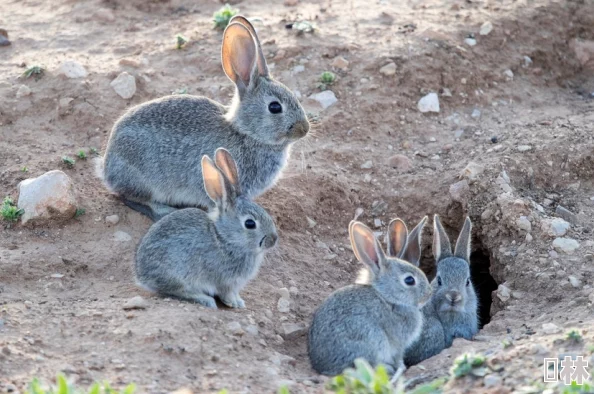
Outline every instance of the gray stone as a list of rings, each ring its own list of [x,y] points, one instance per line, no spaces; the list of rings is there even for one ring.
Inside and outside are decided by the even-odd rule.
[[[397,154],[393,156],[391,156],[388,160],[388,164],[393,168],[394,168],[400,172],[404,172],[409,171],[412,167],[412,161],[406,156],[401,154]]]
[[[489,21],[485,21],[481,26],[479,32],[479,34],[483,36],[487,35],[493,30],[493,26],[491,22]]]
[[[483,379],[484,384],[485,388],[489,388],[499,386],[502,384],[502,379],[499,375],[493,374],[487,374]]]
[[[438,95],[435,93],[430,93],[425,96],[419,100],[418,105],[418,110],[423,113],[431,112],[440,113],[440,107]]]
[[[530,223],[529,219],[525,216],[519,216],[521,217],[517,219],[516,223],[519,229],[524,231],[526,232],[530,232],[532,229],[531,223]]]
[[[147,308],[149,304],[148,303],[143,297],[139,296],[135,296],[127,301],[123,306],[124,311],[125,310],[130,310],[145,309]]]
[[[316,101],[320,104],[323,109],[326,109],[331,106],[335,104],[338,100],[335,95],[331,90],[325,90],[325,91],[314,94],[310,96],[310,99],[312,99]]]
[[[226,327],[228,332],[236,336],[240,336],[244,335],[245,331],[242,328],[240,323],[236,321],[235,321],[228,323]]]
[[[85,78],[88,74],[85,68],[79,63],[73,60],[69,60],[62,63],[57,73],[72,79],[81,78]]]
[[[569,238],[556,238],[553,242],[553,246],[556,251],[559,252],[563,252],[567,254],[571,254],[576,250],[579,248],[579,244],[576,240]]]
[[[573,288],[577,288],[581,287],[581,281],[577,278],[574,276],[568,276],[568,279]]]
[[[126,72],[122,72],[117,78],[113,80],[110,84],[111,86],[118,95],[124,99],[129,99],[133,97],[136,92],[136,84],[134,76],[131,75]]]
[[[561,330],[558,326],[553,323],[544,323],[542,326],[543,333],[546,334],[554,334],[560,332]]]
[[[132,237],[127,233],[123,231],[116,231],[113,236],[113,239],[118,242],[128,242],[132,240]]]
[[[20,85],[17,91],[16,96],[18,98],[23,98],[21,97],[29,96],[31,93],[31,89],[26,85]]]
[[[288,313],[290,310],[290,300],[288,299],[280,297],[277,303],[277,308],[279,312],[284,313]]]
[[[120,220],[118,215],[109,215],[111,216],[107,216],[105,219],[106,222],[114,225],[118,223],[119,221]]]
[[[502,284],[501,283],[498,287],[497,292],[497,296],[501,301],[505,302],[510,299],[511,295],[511,293],[510,289],[506,286]]]
[[[392,62],[390,63],[389,63],[380,68],[380,73],[386,76],[390,76],[395,75],[396,71],[396,64]]]
[[[303,335],[307,332],[307,326],[301,323],[283,323],[282,326],[283,333],[282,335],[285,340],[291,339],[299,337]]]
[[[577,221],[577,216],[572,212],[566,208],[560,205],[559,204],[556,208],[555,213],[556,215],[570,223],[575,224]]]
[[[371,160],[369,160],[367,161],[360,166],[361,169],[371,169],[373,166],[373,164]]]
[[[467,180],[465,179],[463,180],[451,185],[449,189],[450,196],[452,200],[458,202],[462,204],[466,204],[468,197],[470,193],[470,188]]]

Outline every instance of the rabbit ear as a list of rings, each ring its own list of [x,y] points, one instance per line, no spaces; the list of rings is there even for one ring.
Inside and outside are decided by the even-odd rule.
[[[387,241],[387,252],[389,256],[394,257],[401,257],[403,251],[406,245],[408,237],[408,232],[407,228],[405,224],[401,219],[398,218],[391,221],[388,226]]]
[[[230,153],[226,149],[222,148],[218,148],[215,153],[215,159],[216,165],[225,176],[229,182],[231,186],[236,190],[236,194],[240,194],[239,174],[237,168],[235,161]]]
[[[352,221],[349,227],[349,231],[351,243],[354,252],[357,259],[368,266],[374,274],[378,274],[381,266],[385,260],[385,256],[378,241],[376,239],[372,231],[366,226],[360,222]]]
[[[227,203],[228,193],[226,187],[224,178],[221,172],[217,168],[213,162],[208,156],[204,155],[202,159],[202,171],[205,189],[210,198],[219,206],[223,206]]]
[[[227,26],[224,32],[222,51],[222,61],[224,72],[237,86],[240,94],[244,93],[250,83],[257,55],[256,48],[256,44],[252,35],[248,29],[243,25],[239,23],[232,23]]]
[[[454,255],[467,261],[470,262],[471,247],[471,243],[472,223],[469,217],[466,217],[463,227],[459,236],[456,243]]]
[[[257,58],[256,63],[258,68],[258,72],[260,76],[269,77],[269,70],[261,47],[260,42],[254,27],[246,18],[240,15],[235,15],[237,16],[232,17],[229,23],[233,23],[236,22],[241,24],[249,30],[253,37],[256,43],[257,54]]]
[[[406,246],[404,253],[402,257],[405,261],[407,261],[416,266],[419,266],[421,254],[421,248],[422,232],[428,218],[426,215],[417,225],[411,232],[408,240]]]
[[[434,215],[434,223],[433,246],[433,253],[435,257],[436,262],[439,262],[441,259],[452,256],[450,241],[439,219],[439,215]]]

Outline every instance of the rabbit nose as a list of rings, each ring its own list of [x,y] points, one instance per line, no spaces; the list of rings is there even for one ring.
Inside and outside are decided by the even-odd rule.
[[[294,136],[299,138],[303,137],[308,133],[309,129],[309,122],[305,121],[298,121],[291,126],[290,131]]]
[[[275,245],[278,239],[278,235],[276,234],[271,234],[266,236],[262,239],[260,243],[260,247],[262,247],[262,246],[266,249],[271,248]]]
[[[461,300],[461,296],[459,292],[450,292],[446,294],[446,298],[453,306]]]

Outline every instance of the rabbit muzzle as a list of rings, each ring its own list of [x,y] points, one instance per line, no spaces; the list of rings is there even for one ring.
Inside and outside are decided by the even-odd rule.
[[[278,239],[278,235],[274,234],[270,234],[263,237],[260,242],[260,248],[265,249],[269,249],[275,246],[276,244]]]
[[[442,305],[442,310],[456,310],[461,309],[462,305],[463,298],[462,296],[459,292],[455,291],[450,291],[445,294],[445,301]]]
[[[295,123],[290,127],[289,132],[290,136],[295,139],[299,139],[304,137],[309,131],[310,126],[308,122],[306,120],[302,120]]]

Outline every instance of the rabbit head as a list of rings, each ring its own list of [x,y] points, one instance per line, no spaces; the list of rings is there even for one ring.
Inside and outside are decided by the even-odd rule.
[[[223,148],[218,148],[215,153],[215,164],[206,154],[202,159],[202,167],[205,189],[208,195],[215,203],[215,207],[210,211],[209,215],[213,222],[220,237],[225,242],[237,247],[242,250],[260,252],[275,246],[278,239],[276,227],[272,218],[262,207],[248,199],[242,194],[239,182],[239,174],[234,160],[229,152]]]
[[[437,267],[436,276],[432,283],[434,293],[433,300],[438,313],[457,312],[464,312],[472,309],[476,310],[477,299],[470,275],[470,253],[472,224],[468,216],[465,221],[456,243],[454,254],[452,253],[449,239],[437,215],[434,215],[433,251]]]
[[[305,136],[308,132],[310,126],[303,108],[296,97],[286,86],[275,80],[271,76],[255,29],[247,19],[241,16],[234,16],[225,30],[222,47],[222,61],[224,72],[236,86],[236,93],[227,117],[240,131],[263,143],[275,145],[284,145],[295,141]]]
[[[369,285],[373,286],[386,301],[393,304],[404,304],[418,306],[423,305],[431,297],[431,287],[424,273],[417,267],[399,258],[386,256],[380,244],[370,229],[360,222],[352,221],[349,226],[350,241],[356,258],[365,265],[367,273],[366,277]]]

